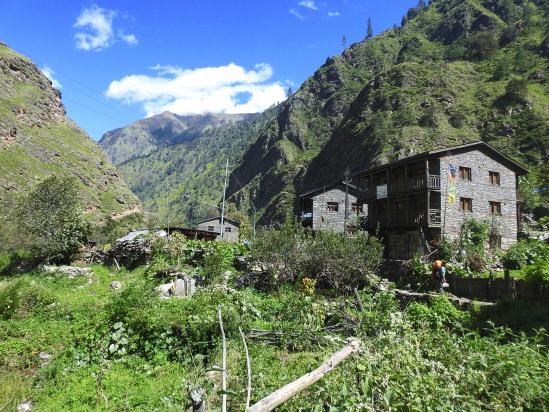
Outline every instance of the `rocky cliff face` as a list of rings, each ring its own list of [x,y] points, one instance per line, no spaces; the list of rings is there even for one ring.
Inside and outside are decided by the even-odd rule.
[[[131,212],[140,210],[139,201],[127,188],[119,174],[94,141],[75,124],[66,118],[60,92],[52,87],[51,83],[31,61],[0,43],[0,223],[4,220],[15,200],[16,196],[27,191],[46,177],[55,174],[63,174],[76,177],[80,184],[83,201],[90,219],[100,221],[110,217],[124,216]]]
[[[294,213],[298,194],[313,187],[342,178],[346,167],[353,171],[436,147],[484,139],[508,154],[532,165],[549,161],[549,86],[547,81],[549,32],[547,2],[542,0],[515,2],[500,0],[432,0],[430,6],[410,9],[403,20],[403,25],[353,45],[339,56],[328,59],[277,112],[245,154],[230,178],[229,197],[244,211],[261,210],[263,223],[279,221]]]

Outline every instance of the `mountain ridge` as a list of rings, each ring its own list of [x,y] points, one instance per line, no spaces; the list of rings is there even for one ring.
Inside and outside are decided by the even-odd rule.
[[[104,222],[110,218],[125,215],[128,211],[140,212],[139,200],[129,191],[118,172],[94,141],[72,121],[67,118],[60,91],[52,87],[52,84],[31,60],[14,51],[2,43],[0,49],[0,215],[7,215],[20,195],[26,193],[42,180],[54,174],[61,174],[76,177],[86,214],[92,222]]]

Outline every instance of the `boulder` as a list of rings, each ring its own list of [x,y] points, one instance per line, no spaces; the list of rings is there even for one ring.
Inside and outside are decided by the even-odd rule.
[[[70,279],[80,276],[87,276],[91,275],[92,271],[90,268],[86,268],[73,266],[43,266],[42,271],[46,273],[59,273],[66,274]]]
[[[110,284],[109,288],[112,290],[120,290],[122,287],[122,283],[118,281],[112,281]]]
[[[180,278],[177,278],[172,282],[160,285],[155,289],[159,293],[160,297],[166,299],[172,297],[185,297],[192,296],[196,291],[196,280],[186,275],[185,275]]]
[[[27,412],[32,410],[33,405],[33,401],[31,400],[27,400],[17,405],[17,412]]]

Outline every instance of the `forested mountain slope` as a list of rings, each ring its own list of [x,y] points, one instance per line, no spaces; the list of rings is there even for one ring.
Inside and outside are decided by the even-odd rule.
[[[106,133],[99,143],[119,169],[130,187],[141,200],[147,210],[158,213],[161,224],[180,224],[191,225],[199,220],[219,213],[215,207],[222,197],[223,177],[226,159],[232,168],[243,154],[246,148],[264,126],[266,119],[274,118],[274,107],[261,114],[211,114],[188,116],[180,116],[167,112],[137,122],[125,127]]]
[[[295,212],[296,197],[302,191],[342,177],[347,166],[353,171],[432,148],[482,139],[527,164],[534,165],[549,161],[549,84],[547,78],[549,55],[549,1],[473,0],[433,0],[429,6],[422,3],[408,11],[400,27],[388,30],[373,38],[354,44],[340,55],[328,59],[279,110],[248,150],[230,178],[229,196],[244,210],[251,211],[253,205],[263,212],[263,223],[282,220]]]
[[[87,214],[92,221],[101,222],[110,217],[121,217],[140,209],[139,201],[128,189],[116,170],[95,142],[81,129],[66,117],[60,92],[52,87],[50,82],[30,60],[0,43],[0,228],[8,219],[8,212],[12,209],[17,196],[26,193],[45,178],[54,174],[73,176],[77,179]]]

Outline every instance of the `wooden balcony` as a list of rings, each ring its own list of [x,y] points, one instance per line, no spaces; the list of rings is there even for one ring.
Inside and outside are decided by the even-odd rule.
[[[402,213],[389,215],[385,214],[381,214],[378,216],[368,216],[364,221],[365,228],[369,230],[374,230],[378,228],[382,229],[387,228],[392,228],[417,227],[421,225],[425,225],[425,212],[412,212],[407,214]],[[428,226],[433,227],[440,227],[442,222],[441,219],[441,209],[429,209],[428,214]]]
[[[359,201],[370,202],[377,200],[385,199],[392,196],[401,195],[427,190],[440,190],[441,184],[441,179],[439,175],[430,175],[426,176],[409,177],[406,181],[402,180],[394,182],[390,182],[384,189],[385,185],[369,186],[363,189],[364,191],[359,196]]]

